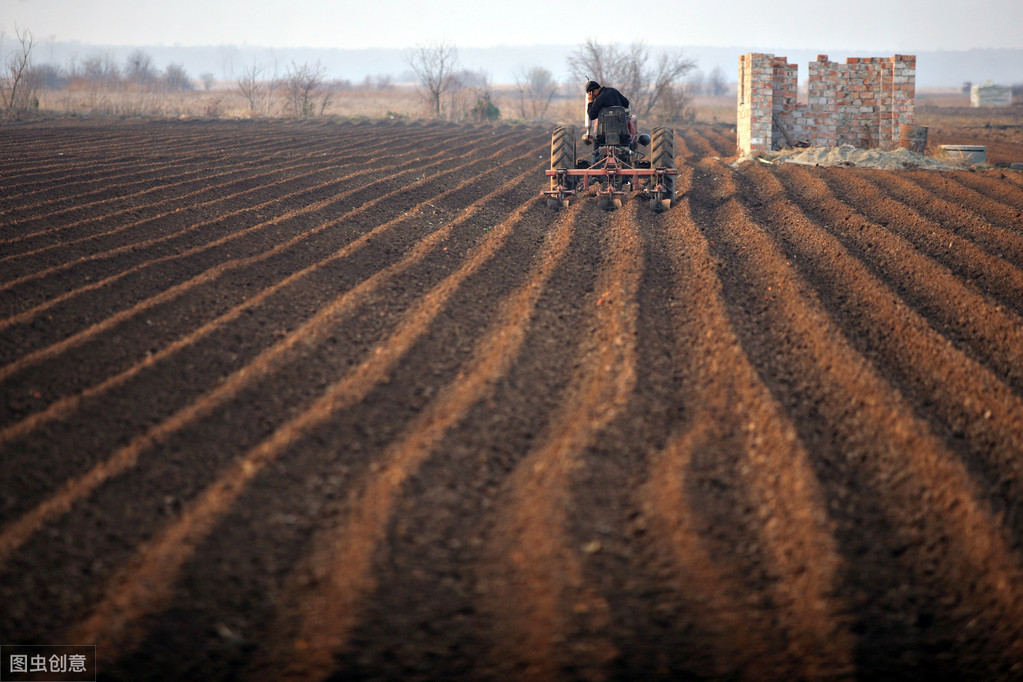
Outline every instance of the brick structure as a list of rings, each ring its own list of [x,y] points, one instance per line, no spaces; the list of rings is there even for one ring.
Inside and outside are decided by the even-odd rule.
[[[832,146],[849,144],[857,147],[891,149],[898,144],[901,124],[913,125],[914,119],[915,78],[915,56],[897,55],[890,58],[848,58],[845,64],[829,61],[827,55],[819,55],[816,61],[809,64],[807,105],[797,103],[797,64],[787,64],[787,59],[769,54],[747,53],[739,58],[737,141],[740,153],[765,152],[802,142],[814,146]]]

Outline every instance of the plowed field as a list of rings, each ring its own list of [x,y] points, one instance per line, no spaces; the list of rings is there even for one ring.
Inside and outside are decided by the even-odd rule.
[[[534,127],[469,127],[435,123],[85,122],[0,127],[0,643],[96,645],[102,680],[509,679],[1023,679],[1023,180],[1017,171],[902,172],[723,162],[735,152],[730,129],[701,125],[676,131],[679,201],[659,215],[637,200],[609,213],[585,199],[554,213],[541,201],[550,132]]]

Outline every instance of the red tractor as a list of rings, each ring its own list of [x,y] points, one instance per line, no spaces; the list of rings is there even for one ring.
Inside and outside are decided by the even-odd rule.
[[[549,207],[556,209],[569,206],[569,198],[581,191],[598,197],[598,206],[608,210],[620,207],[627,193],[636,192],[649,199],[651,208],[658,212],[669,208],[674,198],[675,177],[677,173],[674,163],[674,130],[667,127],[656,127],[651,135],[637,134],[635,116],[630,116],[622,106],[604,108],[590,127],[589,122],[582,141],[595,147],[591,158],[577,158],[576,129],[571,126],[559,126],[553,131],[551,145],[551,168],[545,173],[550,179],[550,189],[543,192]],[[648,147],[648,152],[641,151],[641,147]]]

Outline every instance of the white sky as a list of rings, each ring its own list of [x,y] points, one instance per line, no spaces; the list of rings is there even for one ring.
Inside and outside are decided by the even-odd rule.
[[[852,49],[894,52],[981,48],[1023,48],[1023,0],[677,0],[580,0],[573,2],[549,0],[0,0],[0,31],[12,38],[16,27],[30,30],[38,41],[56,40],[111,45],[234,45],[331,48],[406,47],[444,39],[462,48],[500,45],[573,45],[591,37],[601,42],[629,42],[641,40],[650,45],[812,49],[824,52]]]

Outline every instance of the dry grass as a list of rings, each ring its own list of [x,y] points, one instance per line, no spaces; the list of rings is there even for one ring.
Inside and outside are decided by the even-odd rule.
[[[288,115],[283,97],[276,97],[268,110],[251,111],[247,100],[235,89],[215,89],[180,93],[152,93],[124,90],[44,90],[39,93],[40,111],[47,114],[101,117],[180,118],[225,118],[284,117]],[[1023,124],[1023,107],[974,109],[969,106],[969,96],[956,90],[919,91],[916,103],[917,124],[935,127],[1017,127]],[[386,89],[361,88],[336,92],[324,112],[325,116],[339,118],[429,117],[425,102],[413,85],[399,84]],[[735,94],[718,96],[700,95],[693,97],[690,104],[695,122],[736,125]],[[580,124],[583,114],[583,97],[558,97],[550,104],[544,124]],[[495,85],[492,89],[495,104],[501,111],[501,120],[507,122],[524,122],[519,112],[514,85]],[[454,119],[464,119],[475,100],[471,92],[466,92],[460,101],[448,102],[447,109],[455,111]],[[654,125],[657,121],[641,121],[642,126]]]
[[[236,90],[217,90],[174,93],[153,93],[123,90],[46,90],[39,93],[40,111],[52,114],[105,117],[186,118],[224,118],[287,117],[286,103],[283,97],[274,98],[269,107],[252,110],[247,99]],[[412,88],[397,87],[385,90],[360,90],[340,91],[334,94],[322,115],[333,117],[351,118],[355,117],[382,118],[391,115],[415,117],[423,114],[422,98]]]
[[[76,90],[44,90],[39,92],[39,112],[50,115],[96,117],[174,118],[212,118],[229,119],[289,116],[283,96],[274,97],[269,107],[262,106],[253,111],[244,97],[235,89],[218,89],[177,93],[155,93],[122,89],[80,89]],[[388,117],[429,118],[425,101],[413,85],[396,85],[386,89],[361,88],[336,92],[323,112],[324,116],[338,118],[383,118]],[[696,122],[734,124],[736,119],[734,95],[698,96],[692,100],[692,112]],[[583,114],[583,97],[562,96],[555,99],[548,109],[543,124],[580,124]],[[495,85],[492,89],[494,103],[501,111],[501,122],[527,122],[521,116],[514,85]],[[467,91],[459,99],[446,102],[446,109],[455,112],[450,118],[464,120],[475,101],[475,95]],[[647,126],[657,123],[653,120],[640,123]]]

